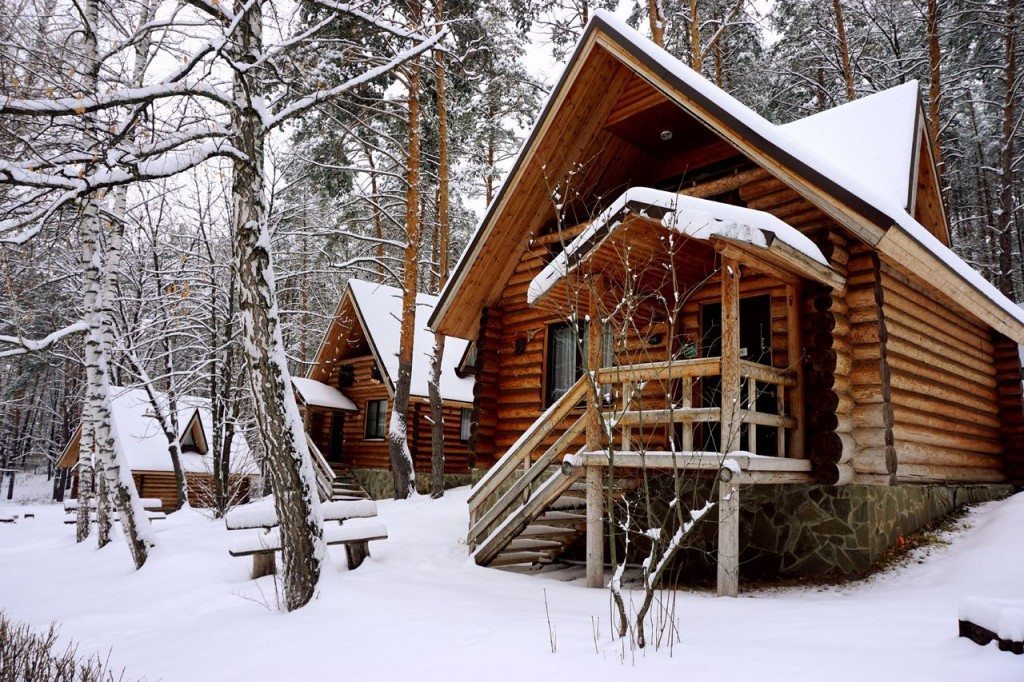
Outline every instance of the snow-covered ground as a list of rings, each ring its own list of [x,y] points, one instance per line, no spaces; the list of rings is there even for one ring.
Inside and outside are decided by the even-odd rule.
[[[414,680],[649,679],[752,680],[1024,680],[1024,662],[1018,657],[957,638],[957,607],[963,596],[1024,598],[1024,495],[978,507],[968,518],[969,529],[903,567],[851,587],[748,592],[737,599],[718,599],[706,593],[676,592],[681,644],[633,653],[608,637],[608,593],[587,588],[561,574],[527,576],[471,565],[462,540],[466,527],[466,488],[435,501],[426,498],[378,504],[391,539],[373,546],[373,557],[355,572],[347,572],[341,548],[332,548],[332,564],[316,602],[290,615],[276,611],[273,579],[249,580],[250,561],[227,556],[231,533],[196,511],[178,512],[156,525],[161,546],[141,572],[132,572],[128,552],[120,542],[102,551],[74,544],[72,527],[61,523],[63,512],[55,504],[19,508],[17,512],[36,511],[36,518],[0,525],[0,607],[17,620],[41,626],[58,620],[84,653],[112,651],[111,662],[125,667],[128,679],[175,680],[410,679]],[[558,647],[552,654],[544,595]],[[599,619],[600,638],[595,643],[594,620]]]

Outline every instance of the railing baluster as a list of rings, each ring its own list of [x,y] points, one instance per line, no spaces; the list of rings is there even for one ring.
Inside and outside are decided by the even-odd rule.
[[[757,412],[757,381],[752,377],[747,377],[747,409],[751,412]],[[757,453],[757,425],[751,421],[748,425],[748,451],[755,454]]]
[[[682,427],[682,452],[689,452],[693,450],[693,444],[694,424],[690,422],[683,422]],[[693,380],[690,376],[682,378],[682,408],[687,409],[692,408],[692,402]]]
[[[779,457],[786,457],[786,429],[782,427],[777,427],[777,453]],[[776,385],[777,405],[777,411],[779,415],[785,415],[785,398],[784,394],[785,388],[781,385]]]

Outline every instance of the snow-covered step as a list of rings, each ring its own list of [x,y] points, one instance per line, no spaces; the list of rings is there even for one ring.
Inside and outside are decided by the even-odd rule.
[[[488,564],[493,567],[509,566],[514,565],[528,565],[540,562],[549,563],[551,559],[547,553],[532,551],[521,551],[517,552],[502,552]]]
[[[564,547],[563,543],[552,540],[529,537],[525,537],[521,536],[511,541],[507,547],[508,551],[516,552],[525,551],[545,552],[550,550],[561,551]]]
[[[544,537],[573,535],[579,532],[576,528],[542,524],[531,524],[521,533],[521,537]]]

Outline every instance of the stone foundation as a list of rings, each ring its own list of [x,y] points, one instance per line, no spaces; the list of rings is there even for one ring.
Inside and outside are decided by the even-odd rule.
[[[388,499],[394,497],[394,491],[391,471],[387,469],[351,469],[352,474],[372,499]],[[478,480],[483,471],[473,470],[464,474],[445,474],[445,489],[469,485]],[[430,489],[431,475],[427,473],[417,472],[415,475],[417,491],[421,494],[429,494]]]
[[[899,537],[911,534],[962,506],[1006,497],[1014,491],[1011,485],[955,485],[922,484],[891,486],[851,485],[839,487],[815,485],[746,485],[741,490],[740,543],[741,579],[768,578],[843,577],[865,575],[885,552],[899,543]],[[717,535],[717,511],[713,511],[681,558],[682,575],[695,570],[702,575],[713,570]]]

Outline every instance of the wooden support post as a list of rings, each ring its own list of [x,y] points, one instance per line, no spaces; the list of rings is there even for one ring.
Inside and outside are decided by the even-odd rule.
[[[276,571],[275,555],[273,551],[268,551],[264,552],[257,552],[252,555],[252,578],[257,579],[269,575],[274,575]]]
[[[799,290],[791,285],[786,285],[787,313],[788,358],[789,370],[796,374],[797,384],[788,392],[789,408],[787,414],[797,419],[796,428],[792,430],[787,455],[802,458],[807,456],[804,450],[805,428],[805,421],[803,399],[804,384],[802,338],[801,330]],[[780,429],[780,442],[784,437]],[[780,455],[784,451],[780,448]],[[781,387],[779,387],[781,397]]]
[[[587,587],[598,588],[604,587],[604,498],[602,468],[597,466],[587,466],[586,471],[586,581]]]
[[[732,471],[723,468],[719,477],[719,516],[717,562],[717,596],[737,597],[738,591],[739,549],[739,485],[736,481]]]
[[[682,423],[682,452],[689,452],[693,451],[693,441],[694,423],[686,421]],[[682,406],[685,410],[692,408],[693,379],[685,376],[682,380]]]
[[[730,258],[723,258],[721,270],[721,305],[722,313],[721,424],[720,428],[721,450],[725,454],[739,448],[740,421],[739,416],[741,398],[740,389],[740,370],[739,285],[740,271],[738,262]]]

